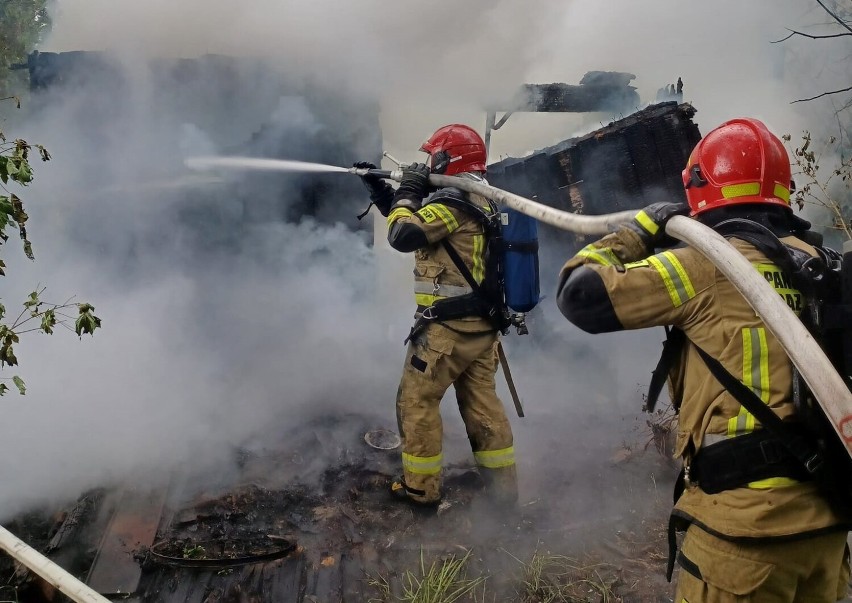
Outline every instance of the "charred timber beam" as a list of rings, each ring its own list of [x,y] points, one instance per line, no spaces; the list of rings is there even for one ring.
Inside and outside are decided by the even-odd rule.
[[[506,107],[494,107],[493,110],[508,111],[547,112],[584,112],[621,111],[639,106],[639,96],[634,87],[623,85],[601,84],[572,85],[560,83],[551,84],[524,84]]]

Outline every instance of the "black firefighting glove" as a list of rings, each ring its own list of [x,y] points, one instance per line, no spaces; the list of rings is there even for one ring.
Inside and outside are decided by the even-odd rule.
[[[658,202],[647,206],[636,214],[634,218],[624,226],[637,232],[649,251],[658,248],[665,248],[674,246],[678,244],[677,240],[665,234],[665,226],[669,219],[677,215],[687,215],[690,207],[684,202]]]
[[[427,165],[420,163],[414,163],[409,166],[402,168],[402,178],[393,200],[393,205],[404,201],[413,202],[418,205],[429,191],[429,181],[430,170]]]
[[[368,175],[360,177],[368,191],[371,203],[375,205],[382,215],[386,217],[390,211],[394,196],[394,189],[383,179],[376,176]],[[377,169],[376,165],[371,162],[361,161],[353,164],[353,168],[364,169]],[[359,218],[359,219],[368,213],[365,211]]]

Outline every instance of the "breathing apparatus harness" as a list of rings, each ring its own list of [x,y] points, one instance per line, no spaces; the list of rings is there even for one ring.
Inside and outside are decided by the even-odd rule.
[[[693,343],[697,352],[712,374],[737,401],[760,422],[763,429],[703,446],[683,469],[677,480],[674,497],[676,502],[687,483],[697,484],[705,493],[712,494],[745,486],[752,482],[775,477],[787,477],[799,481],[813,481],[834,510],[842,516],[852,518],[852,461],[820,407],[813,399],[800,374],[793,367],[793,399],[797,422],[785,422],[766,405],[754,391],[734,376],[715,358]],[[841,292],[852,275],[849,265],[844,272],[841,255],[832,249],[814,245],[818,253],[816,257],[796,248],[784,244],[770,228],[751,219],[733,218],[718,223],[712,228],[727,238],[738,238],[753,245],[790,277],[793,285],[802,295],[801,319],[849,384],[851,366],[844,370],[844,344],[848,349],[852,341],[849,299],[841,300]],[[681,353],[688,338],[681,329],[667,327],[667,336],[659,363],[653,372],[645,408],[652,411],[671,367]],[[675,530],[686,529],[686,520],[672,515],[669,526],[669,559],[667,577],[671,579],[676,551]],[[795,233],[807,239],[815,233]],[[680,405],[680,400],[673,400],[676,410]]]
[[[472,202],[464,192],[455,188],[448,187],[439,190],[428,199],[424,205],[439,202],[464,212],[476,218],[483,228],[486,239],[485,277],[482,283],[477,282],[457,251],[446,238],[441,240],[441,244],[473,292],[467,294],[439,300],[423,310],[406,338],[405,343],[416,337],[431,322],[439,322],[473,316],[477,316],[487,319],[495,329],[506,335],[513,324],[520,334],[528,333],[523,314],[510,312],[505,300],[505,281],[501,250],[504,245],[500,212],[496,204],[489,199],[487,209]]]

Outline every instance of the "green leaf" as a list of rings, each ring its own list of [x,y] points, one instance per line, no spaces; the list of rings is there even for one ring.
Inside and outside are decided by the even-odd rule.
[[[38,297],[38,292],[33,290],[30,294],[27,300],[23,304],[25,308],[30,308],[34,306],[38,306],[41,303]]]
[[[32,169],[28,161],[24,159],[20,159],[17,168],[17,172],[13,179],[23,185],[29,184],[33,178]]]
[[[18,169],[18,163],[15,157],[7,157],[6,160],[6,169],[5,167],[9,179],[16,180]]]
[[[26,391],[26,387],[24,381],[18,376],[16,375],[11,378],[17,387],[21,395],[25,395]]]
[[[9,389],[5,384],[1,383],[0,384],[0,396],[3,396],[8,390]]]
[[[0,181],[7,185],[9,176],[8,171],[8,162],[11,160],[5,156],[0,156]]]
[[[13,366],[19,364],[14,353],[12,342],[7,338],[0,347],[0,366],[6,365]]]
[[[101,320],[93,314],[94,306],[87,303],[78,304],[80,314],[75,322],[75,331],[80,338],[83,334],[94,334],[94,331],[101,326]]]
[[[54,309],[50,309],[45,311],[42,315],[41,324],[41,329],[44,333],[49,334],[53,334],[53,328],[56,324],[56,320],[55,313]]]
[[[23,208],[23,204],[20,198],[13,194],[10,197],[10,201],[13,209],[12,216],[17,223],[20,235],[20,237],[24,242],[23,246],[25,255],[31,260],[35,259],[32,252],[31,242],[27,239],[27,233],[25,225],[28,219],[28,216]]]

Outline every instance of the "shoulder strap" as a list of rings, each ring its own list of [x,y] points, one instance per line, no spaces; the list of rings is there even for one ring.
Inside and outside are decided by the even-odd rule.
[[[453,187],[440,188],[430,199],[429,203],[442,203],[458,209],[474,216],[484,225],[487,235],[491,216],[482,208],[470,201],[466,193]],[[481,285],[476,282],[470,271],[454,247],[444,237],[440,242],[459,271],[474,291],[482,298],[486,299],[486,293]]]
[[[815,291],[815,287],[824,277],[826,270],[826,262],[820,257],[813,257],[805,252],[786,245],[768,228],[754,221],[740,218],[722,221],[713,228],[723,236],[739,238],[753,245],[790,275],[796,287],[807,297],[812,297]]]
[[[459,271],[477,295],[484,298],[485,294],[480,284],[476,282],[470,271],[454,247],[449,242],[445,237],[441,242],[442,245]]]
[[[462,211],[474,217],[483,224],[486,230],[489,228],[491,219],[497,214],[497,207],[489,200],[490,212],[484,208],[472,202],[464,191],[451,187],[446,187],[439,190],[430,197],[427,203],[441,203]]]
[[[813,474],[819,470],[824,460],[817,449],[787,424],[782,421],[752,390],[728,372],[720,362],[708,354],[693,342],[700,356],[714,376],[736,400],[752,414],[770,434],[780,441],[796,459],[802,463],[809,473]]]
[[[652,375],[649,386],[644,410],[648,412],[653,412],[660,394],[675,360],[679,357],[686,341],[686,337],[683,331],[675,327],[665,327],[667,337],[663,344],[663,349],[656,368],[652,371]],[[673,400],[676,410],[680,405]]]

